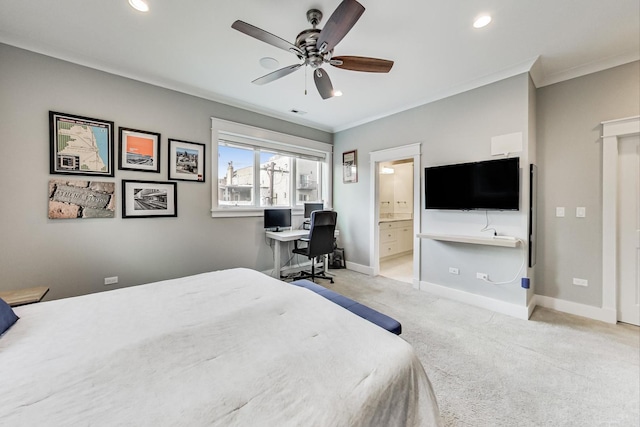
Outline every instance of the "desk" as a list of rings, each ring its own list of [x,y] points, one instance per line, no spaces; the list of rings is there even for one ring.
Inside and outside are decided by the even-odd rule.
[[[278,232],[270,231],[266,231],[266,237],[271,239],[275,241],[274,254],[274,277],[280,280],[281,268],[281,242],[288,242],[297,240],[303,237],[308,236],[310,230],[301,230],[297,229],[295,230],[286,230]]]

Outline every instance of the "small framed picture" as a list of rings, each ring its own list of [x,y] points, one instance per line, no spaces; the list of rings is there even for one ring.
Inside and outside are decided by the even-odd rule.
[[[177,217],[177,183],[173,182],[141,181],[127,180],[122,180],[122,218],[129,218],[170,217]]]
[[[168,178],[172,180],[194,181],[199,182],[205,182],[205,144],[169,139],[169,173]]]
[[[68,114],[49,111],[50,137],[50,174],[69,174],[93,176],[101,176],[114,177],[114,122]]]
[[[160,172],[160,147],[161,137],[160,133],[151,132],[134,129],[119,127],[119,170],[133,170],[158,173]]]
[[[357,150],[351,150],[353,151],[343,152],[343,183],[357,183]]]

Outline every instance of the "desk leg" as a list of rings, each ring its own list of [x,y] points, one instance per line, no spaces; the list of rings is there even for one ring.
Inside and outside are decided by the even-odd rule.
[[[274,253],[274,272],[273,274],[275,278],[280,279],[281,271],[281,243],[279,240],[275,240]]]

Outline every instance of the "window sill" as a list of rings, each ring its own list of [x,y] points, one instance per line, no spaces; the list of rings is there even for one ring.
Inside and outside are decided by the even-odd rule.
[[[212,218],[223,218],[246,217],[263,217],[265,208],[279,208],[277,207],[267,207],[263,208],[249,207],[244,208],[242,207],[237,207],[229,206],[231,207],[220,208],[211,210],[211,214]],[[302,216],[304,212],[302,208],[292,208],[292,216]],[[289,207],[282,207],[283,209],[287,209]]]

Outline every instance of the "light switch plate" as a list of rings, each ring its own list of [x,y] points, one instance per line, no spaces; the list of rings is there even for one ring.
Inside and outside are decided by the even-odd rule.
[[[565,215],[565,208],[563,207],[556,207],[556,217],[564,217]]]
[[[576,217],[581,218],[587,217],[586,216],[586,208],[584,207],[577,207],[576,210]]]

